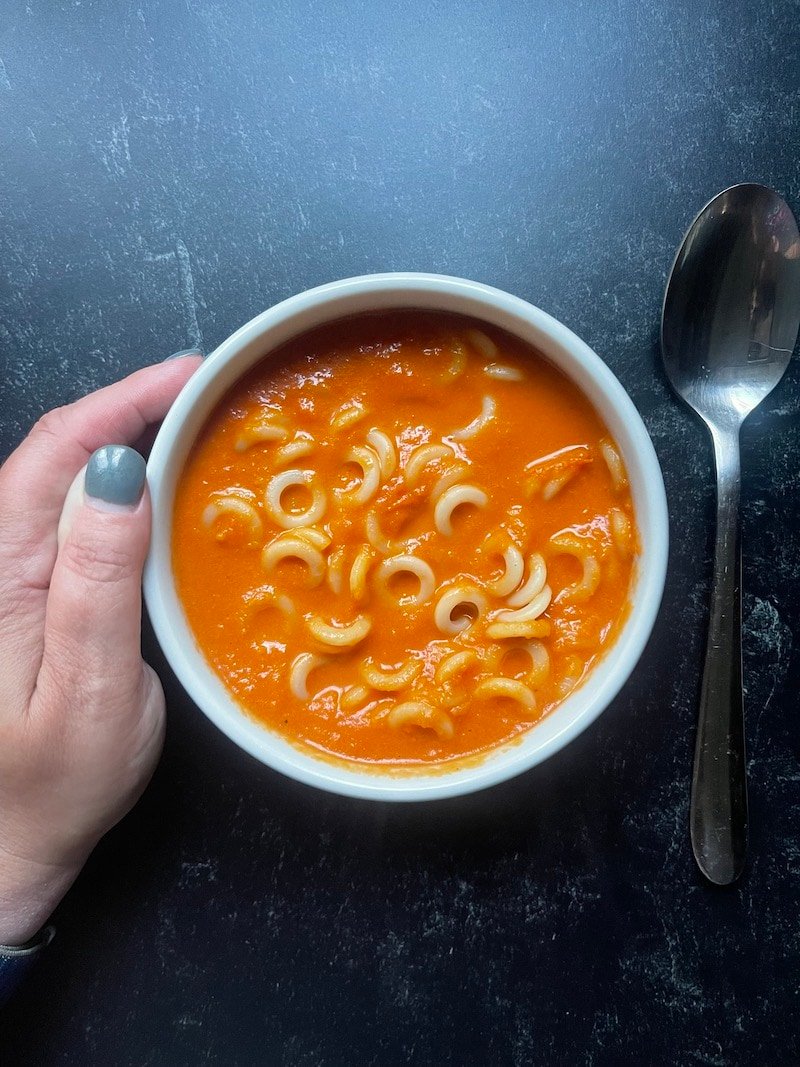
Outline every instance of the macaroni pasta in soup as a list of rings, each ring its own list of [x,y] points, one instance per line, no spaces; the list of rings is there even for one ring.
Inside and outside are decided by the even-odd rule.
[[[178,594],[200,650],[242,709],[296,745],[334,759],[401,768],[476,758],[528,731],[580,684],[618,634],[626,616],[638,547],[636,525],[626,472],[617,448],[588,399],[565,376],[528,345],[501,330],[446,314],[410,311],[357,316],[300,336],[259,364],[217,406],[190,453],[176,493],[172,548]]]

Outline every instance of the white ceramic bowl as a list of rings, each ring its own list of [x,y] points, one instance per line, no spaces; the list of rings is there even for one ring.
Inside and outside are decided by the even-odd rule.
[[[165,420],[153,447],[147,470],[155,517],[152,543],[143,585],[152,623],[169,663],[194,701],[228,737],[265,764],[299,781],[341,794],[384,801],[405,801],[452,797],[493,785],[523,772],[560,750],[600,715],[627,681],[643,650],[656,619],[665,580],[668,540],[668,520],[662,476],[649,436],[629,396],[599,357],[571,331],[538,308],[503,292],[475,282],[427,274],[401,273],[358,277],[328,284],[288,299],[253,319],[214,350],[184,389]],[[482,762],[399,776],[326,760],[301,750],[249,717],[235,702],[198,649],[177,596],[170,563],[171,519],[176,484],[193,441],[220,398],[252,365],[295,336],[329,321],[361,312],[400,308],[420,308],[465,314],[502,328],[534,346],[574,381],[591,400],[619,446],[628,471],[642,546],[632,597],[632,610],[617,640],[578,689],[521,739],[492,751]]]

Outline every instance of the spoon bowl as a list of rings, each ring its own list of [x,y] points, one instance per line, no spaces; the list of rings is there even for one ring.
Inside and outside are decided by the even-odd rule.
[[[713,440],[717,480],[717,523],[709,628],[701,691],[690,806],[690,823],[693,852],[701,871],[716,885],[730,884],[740,876],[746,857],[747,814],[741,648],[741,561],[739,515],[740,476],[739,431],[746,417],[776,387],[787,368],[800,330],[800,236],[793,214],[780,195],[762,185],[742,184],[723,191],[706,205],[693,222],[677,254],[667,286],[662,315],[661,345],[665,369],[674,390],[707,425]]]
[[[661,341],[665,368],[674,390],[705,420],[736,426],[772,391],[784,374],[796,342],[800,320],[800,241],[797,224],[789,207],[777,193],[761,185],[742,184],[721,192],[703,208],[689,229],[672,268],[664,300]]]

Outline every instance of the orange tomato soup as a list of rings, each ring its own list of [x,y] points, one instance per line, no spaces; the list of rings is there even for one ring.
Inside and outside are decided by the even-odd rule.
[[[218,405],[190,453],[177,491],[173,527],[173,561],[179,595],[199,648],[245,712],[295,743],[334,758],[394,766],[442,763],[480,755],[528,730],[577,687],[618,634],[626,615],[638,540],[627,477],[614,442],[587,398],[535,350],[502,331],[457,316],[412,311],[360,316],[305,334],[257,366]]]

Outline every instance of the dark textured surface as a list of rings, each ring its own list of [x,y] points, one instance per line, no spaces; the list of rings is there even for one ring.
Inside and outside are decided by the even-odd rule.
[[[323,796],[285,781],[236,752],[193,708],[165,671],[171,721],[164,760],[142,804],[102,845],[56,917],[60,933],[34,976],[0,1022],[0,1060],[12,1064],[704,1064],[786,1064],[800,1061],[800,785],[794,621],[800,601],[797,491],[800,481],[800,373],[796,365],[744,432],[745,654],[752,826],[750,867],[736,890],[711,891],[695,872],[687,835],[688,782],[708,576],[713,501],[709,449],[700,428],[671,400],[658,364],[656,338],[664,280],[691,215],[716,191],[740,179],[772,183],[800,210],[800,3],[658,3],[335,2],[5,0],[0,11],[0,347],[4,364],[0,448],[8,451],[41,411],[177,349],[201,343],[209,350],[246,319],[284,296],[335,277],[386,269],[435,270],[484,280],[530,299],[577,330],[615,370],[643,414],[663,464],[672,517],[671,567],[661,619],[635,677],[605,716],[566,752],[517,782],[462,801],[399,810]]]

